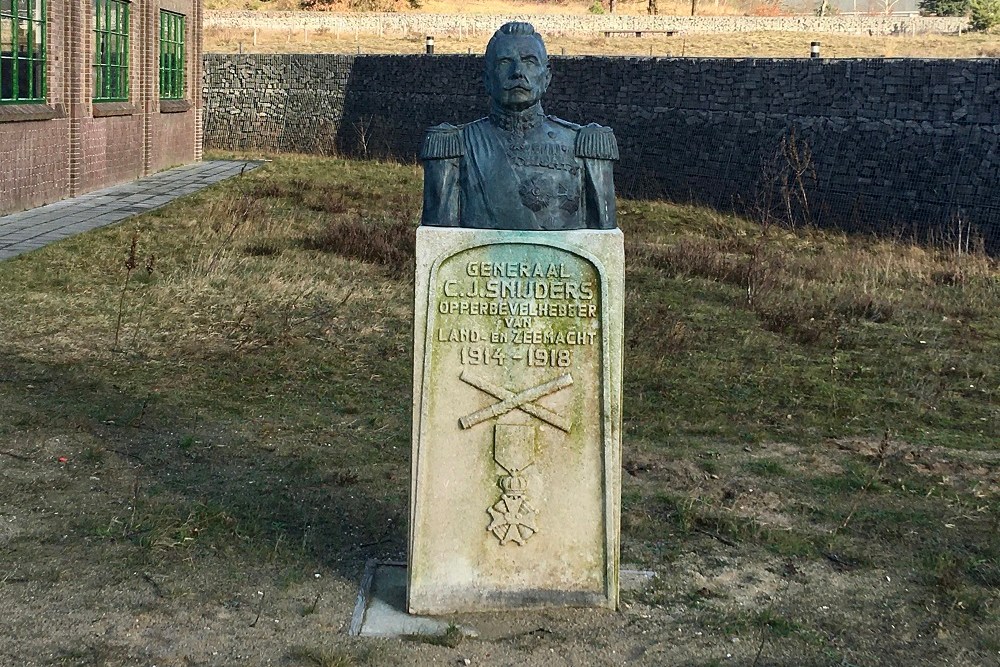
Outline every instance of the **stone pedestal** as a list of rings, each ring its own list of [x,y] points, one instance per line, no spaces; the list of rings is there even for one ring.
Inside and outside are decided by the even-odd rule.
[[[614,608],[618,605],[622,354],[624,287],[623,237],[620,230],[535,232],[422,227],[418,228],[415,289],[414,398],[407,603],[410,613],[431,614],[548,606],[597,606]]]

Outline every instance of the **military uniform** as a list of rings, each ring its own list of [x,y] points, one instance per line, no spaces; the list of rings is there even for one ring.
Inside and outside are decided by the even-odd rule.
[[[541,113],[537,106],[524,112],[509,112],[495,107],[490,116],[462,126],[443,124],[429,129],[420,154],[425,168],[422,225],[529,230],[612,229],[616,226],[612,162],[618,159],[618,148],[612,129],[594,124],[581,126]]]

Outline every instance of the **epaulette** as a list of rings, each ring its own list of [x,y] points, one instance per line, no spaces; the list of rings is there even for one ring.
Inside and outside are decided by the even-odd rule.
[[[577,157],[596,159],[613,160],[619,160],[619,152],[617,142],[612,129],[593,123],[580,128],[576,137],[575,152]]]
[[[461,129],[446,122],[428,129],[419,156],[421,160],[454,158],[464,156],[464,145]]]

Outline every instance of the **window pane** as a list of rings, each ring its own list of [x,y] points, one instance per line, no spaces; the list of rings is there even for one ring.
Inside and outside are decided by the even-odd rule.
[[[10,15],[12,12],[13,4],[12,0],[0,0],[0,14],[5,14]]]
[[[12,55],[14,48],[12,25],[10,20],[5,19],[0,22],[0,50],[6,55]]]
[[[162,9],[160,15],[160,94],[162,98],[179,99],[184,97],[184,61],[185,17]]]
[[[29,21],[23,20],[19,22],[18,47],[19,52],[22,57],[30,57],[30,47],[31,49],[30,34],[31,26]]]
[[[39,21],[44,21],[45,19],[44,0],[34,0],[34,3],[32,13],[32,18]]]
[[[14,91],[13,88],[13,61],[8,58],[0,58],[0,99],[8,100],[13,98]]]
[[[129,4],[120,0],[94,0],[95,80],[94,95],[95,99],[126,99],[128,90],[128,24]]]

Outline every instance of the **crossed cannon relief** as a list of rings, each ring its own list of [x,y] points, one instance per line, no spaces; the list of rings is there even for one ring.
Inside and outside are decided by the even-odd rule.
[[[537,512],[526,499],[527,481],[521,474],[533,461],[535,431],[533,426],[514,424],[496,424],[494,435],[494,460],[507,472],[497,482],[503,492],[500,499],[487,510],[493,520],[486,529],[495,535],[503,546],[511,542],[521,545],[539,530],[535,521]],[[519,409],[567,433],[572,429],[569,419],[535,403],[539,399],[573,385],[572,375],[565,374],[543,383],[518,392],[501,387],[463,371],[459,378],[464,382],[497,399],[496,403],[460,418],[458,423],[465,430],[485,421],[499,417],[515,409]]]

